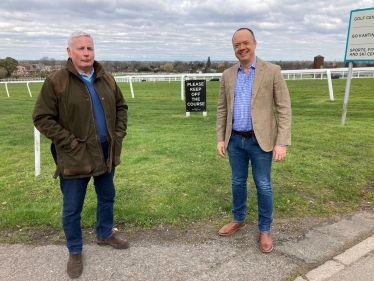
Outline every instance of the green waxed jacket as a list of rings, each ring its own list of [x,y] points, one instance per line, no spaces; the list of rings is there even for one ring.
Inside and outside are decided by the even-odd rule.
[[[51,151],[57,166],[54,179],[61,173],[66,178],[79,178],[99,175],[110,171],[119,164],[123,138],[125,137],[127,128],[127,113],[128,107],[119,88],[112,75],[108,74],[98,62],[94,61],[95,78],[93,84],[100,98],[105,113],[109,148],[108,159],[105,164],[91,97],[89,91],[70,59],[68,59],[66,68],[57,71],[46,78],[36,102],[32,116],[36,128],[44,135],[52,141]]]

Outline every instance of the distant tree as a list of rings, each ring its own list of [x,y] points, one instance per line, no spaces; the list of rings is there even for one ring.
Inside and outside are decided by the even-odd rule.
[[[142,66],[138,68],[138,71],[140,72],[144,72],[153,71],[148,67],[146,66]]]
[[[128,62],[126,62],[120,61],[118,65],[119,67],[119,71],[122,71],[120,72],[126,71],[129,66]]]
[[[224,64],[221,62],[217,63],[216,64],[215,62],[214,67],[217,71],[217,72],[222,73],[224,70]]]
[[[179,61],[174,61],[173,66],[174,71],[182,73],[185,72],[189,73],[188,72],[190,71],[190,67],[188,63],[187,62]]]
[[[131,71],[133,71],[133,72],[137,70],[140,65],[140,63],[136,61],[132,61],[130,67]]]
[[[196,66],[194,62],[189,62],[188,67],[189,65],[189,72],[191,73],[195,73],[196,71]]]
[[[18,61],[13,58],[9,57],[4,58],[6,59],[0,59],[0,67],[4,68],[6,71],[7,72],[6,77],[10,77],[15,70],[16,70],[18,65]]]
[[[164,68],[164,71],[168,72],[172,72],[173,70],[173,65],[169,62],[165,64],[163,68]]]
[[[5,78],[7,74],[7,72],[4,68],[0,68],[0,79]]]
[[[211,66],[210,56],[209,55],[205,66],[205,72],[208,73]]]
[[[42,57],[40,60],[39,60],[41,64],[46,65],[48,65],[49,59],[49,57],[47,56]]]
[[[110,73],[114,72],[113,64],[112,62],[103,60],[104,61],[100,61],[100,63],[105,70],[106,71]]]
[[[200,68],[204,67],[204,63],[202,62],[197,61],[195,62],[197,67]]]

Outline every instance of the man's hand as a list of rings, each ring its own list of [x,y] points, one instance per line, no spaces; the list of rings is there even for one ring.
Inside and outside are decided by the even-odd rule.
[[[286,154],[287,146],[275,145],[273,152],[273,158],[275,162],[281,161],[282,159],[286,157]]]
[[[225,142],[223,141],[221,141],[217,143],[217,149],[219,154],[223,157],[225,157],[226,152],[225,147]]]

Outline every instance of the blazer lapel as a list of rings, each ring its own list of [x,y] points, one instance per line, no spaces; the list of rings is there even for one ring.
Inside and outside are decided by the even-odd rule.
[[[231,112],[233,111],[234,103],[234,97],[236,81],[238,69],[239,65],[237,64],[236,66],[231,68],[228,81],[229,81],[230,84],[228,85],[229,93],[229,97]]]
[[[262,80],[265,73],[264,69],[264,65],[262,61],[258,58],[257,57],[257,62],[256,66],[254,79],[252,91],[252,98],[251,103],[253,103],[253,101],[256,97],[260,87],[261,83]]]

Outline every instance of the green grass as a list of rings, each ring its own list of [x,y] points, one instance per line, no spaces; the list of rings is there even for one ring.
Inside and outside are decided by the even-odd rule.
[[[215,122],[219,82],[207,81],[207,116],[203,118],[202,113],[191,113],[190,118],[185,115],[185,103],[180,98],[180,82],[156,82],[134,83],[135,100],[131,98],[129,83],[119,83],[129,107],[128,135],[125,139],[121,165],[116,170],[115,180],[117,191],[115,207],[115,222],[131,227],[152,228],[164,225],[175,227],[185,227],[194,222],[225,222],[231,218],[231,195],[230,170],[227,158],[221,158],[216,151]],[[374,200],[374,114],[373,79],[352,79],[346,126],[341,126],[341,120],[345,87],[345,79],[333,79],[335,101],[330,101],[326,80],[303,80],[287,81],[291,95],[293,112],[292,144],[284,161],[273,164],[274,208],[274,218],[289,219],[310,216],[326,217],[333,214],[349,212]],[[37,228],[49,227],[61,229],[61,194],[58,181],[52,178],[55,167],[49,152],[50,141],[42,136],[41,141],[42,175],[34,176],[34,158],[32,110],[42,83],[29,83],[33,97],[29,97],[26,84],[7,84],[11,98],[7,97],[4,85],[0,85],[0,228],[32,227]],[[82,215],[82,227],[93,227],[95,223],[96,196],[91,182]],[[254,221],[258,218],[255,190],[252,180],[250,180],[247,221]]]

